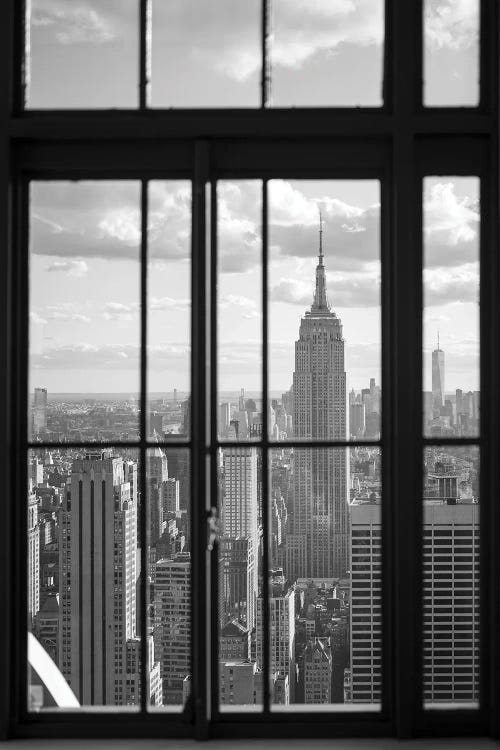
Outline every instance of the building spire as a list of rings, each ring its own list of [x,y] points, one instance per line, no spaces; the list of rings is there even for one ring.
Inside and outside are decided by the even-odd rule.
[[[316,270],[316,283],[313,304],[311,308],[311,312],[330,312],[330,306],[327,298],[326,287],[326,276],[324,262],[322,238],[323,240],[323,225],[321,209],[319,207],[319,247],[318,264]]]
[[[437,330],[437,350],[440,350],[440,340],[439,327]]]
[[[319,207],[319,265],[323,267],[323,252],[322,243],[323,227],[321,207]]]

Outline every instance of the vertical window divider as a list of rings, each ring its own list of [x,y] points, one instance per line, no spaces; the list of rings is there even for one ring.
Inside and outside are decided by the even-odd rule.
[[[263,179],[262,188],[262,348],[262,441],[261,445],[262,479],[262,595],[263,661],[263,709],[264,715],[269,714],[271,699],[270,692],[271,648],[269,586],[269,501],[269,416],[268,393],[268,181]]]
[[[490,423],[489,446],[491,458],[489,469],[490,491],[495,501],[491,503],[489,530],[489,548],[491,552],[491,563],[490,594],[491,598],[490,617],[490,642],[491,654],[489,735],[496,738],[500,738],[500,649],[497,635],[500,628],[500,608],[498,599],[500,590],[500,547],[498,543],[498,531],[500,527],[500,478],[495,459],[500,453],[500,396],[497,385],[500,380],[500,347],[495,327],[490,325],[487,330],[488,334],[487,344],[492,354],[490,364],[490,408],[492,416]],[[500,240],[499,214],[500,210],[500,143],[499,88],[500,84],[499,59],[500,10],[497,3],[493,0],[490,4],[492,15],[490,19],[491,46],[489,50],[491,57],[492,78],[491,83],[493,129],[490,149],[491,189],[489,207],[491,211],[492,219],[488,241],[492,248],[498,248]],[[491,252],[490,264],[489,287],[492,321],[500,321],[500,264],[497,252]]]
[[[147,586],[147,573],[148,561],[147,546],[148,542],[147,535],[149,512],[147,505],[147,452],[146,445],[147,433],[147,316],[148,248],[148,180],[142,179],[141,184],[141,263],[140,295],[141,301],[140,378],[140,465],[139,469],[141,504],[139,517],[140,525],[141,560],[140,592],[141,654],[141,668],[140,672],[141,692],[141,713],[147,712],[149,690],[148,686],[147,643],[147,603],[149,592]]]
[[[217,286],[218,276],[218,222],[217,199],[217,182],[214,178],[210,184],[210,245],[209,250],[210,266],[209,270],[210,282],[209,318],[210,344],[209,363],[210,367],[209,386],[210,393],[209,428],[209,438],[210,506],[216,508],[216,512],[220,515],[219,496],[218,456],[219,452],[218,431],[218,372],[217,368],[218,312],[217,308],[218,292]],[[218,610],[219,596],[219,549],[217,539],[211,552],[210,563],[210,593],[211,597],[210,616],[211,627],[210,638],[210,684],[211,714],[212,718],[219,715],[219,620],[220,614]]]
[[[270,104],[271,90],[271,57],[270,53],[271,37],[271,12],[272,14],[271,4],[272,0],[261,0],[262,4],[261,13],[262,11],[261,26],[261,51],[262,57],[261,64],[262,68],[261,73],[261,109],[265,109]]]
[[[421,198],[415,173],[415,113],[422,98],[421,54],[422,40],[417,31],[421,26],[422,0],[412,3],[412,14],[401,2],[391,2],[392,18],[392,52],[393,120],[391,208],[392,216],[393,269],[395,284],[393,330],[394,371],[393,430],[397,438],[392,455],[392,495],[394,522],[394,562],[395,644],[394,648],[395,668],[393,697],[395,714],[395,730],[400,739],[413,736],[421,684],[421,669],[416,652],[420,615],[417,607],[421,518],[421,431],[421,348],[422,344],[421,265],[419,211],[415,205]]]
[[[139,32],[140,36],[139,43],[139,110],[146,110],[149,106],[149,102],[151,78],[151,16],[152,12],[151,5],[151,0],[140,0],[139,23]]]
[[[194,714],[195,736],[199,740],[208,738],[208,664],[211,654],[208,623],[209,609],[209,597],[207,568],[210,560],[207,548],[207,501],[209,497],[206,485],[207,389],[206,385],[207,369],[207,346],[206,323],[207,300],[206,287],[206,184],[208,180],[210,150],[207,140],[197,140],[194,144],[194,175],[192,195],[192,251],[191,274],[192,306],[191,331],[192,350],[191,355],[191,445],[192,451],[190,495],[192,514],[191,526],[192,546],[191,622],[192,630],[191,650],[192,658],[192,702]]]

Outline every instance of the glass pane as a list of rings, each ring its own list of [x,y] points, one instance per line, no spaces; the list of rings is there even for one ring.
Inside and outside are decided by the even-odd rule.
[[[383,78],[384,0],[354,0],[350,2],[332,2],[328,0],[320,0],[311,3],[304,0],[275,0],[273,7],[271,54],[272,66],[272,105],[278,107],[301,106],[380,106],[383,102],[382,88]]]
[[[270,329],[269,340],[270,434],[273,439],[353,440],[379,439],[381,429],[381,344],[380,183],[373,180],[343,181],[297,181],[273,180],[269,183],[269,249]]]
[[[28,9],[26,54],[27,60],[27,107],[45,109],[137,107],[139,58],[138,29],[139,21],[138,0],[87,0],[83,3],[76,0],[32,0],[26,4]]]
[[[138,554],[138,455],[134,450],[62,449],[29,451],[28,458],[29,482],[28,507],[28,672],[29,678],[28,707],[30,711],[102,707],[138,710],[140,699],[140,640],[137,629],[138,604],[140,597]]]
[[[479,179],[472,177],[427,177],[424,182],[424,263],[423,278],[424,306],[423,397],[424,433],[433,437],[477,436],[479,432],[480,379],[479,362],[479,236],[480,232]]]
[[[217,186],[218,216],[218,276],[217,281],[218,343],[218,431],[220,439],[238,440],[259,439],[262,432],[262,254],[261,230],[262,212],[262,182],[255,180],[242,181],[218,181]]]
[[[260,40],[261,6],[259,0],[213,0],[209,2],[202,0],[152,0],[152,106],[157,107],[260,107],[260,81],[261,61]]]
[[[261,567],[261,470],[261,451],[254,447],[243,446],[223,448],[220,452],[220,471],[219,482],[221,527],[218,545],[219,583],[219,700],[221,711],[231,711],[232,707],[261,708],[263,691],[262,672],[262,617],[258,604],[262,586],[260,571]]]
[[[274,710],[284,710],[287,704],[301,704],[300,709],[325,710],[352,708],[380,710],[381,692],[381,553],[381,454],[379,449],[369,448],[338,449],[276,448],[270,452],[271,487],[270,510],[271,545],[270,556],[271,695]]]
[[[148,248],[148,438],[160,440],[169,436],[189,438],[190,410],[191,295],[191,184],[187,181],[151,181],[149,185]]]
[[[191,694],[191,567],[189,483],[189,451],[185,449],[164,449],[159,446],[148,451],[147,458],[148,544],[148,579],[149,583],[148,602],[148,646],[153,654],[150,659],[154,666],[150,673],[149,710],[181,710]]]
[[[477,106],[479,102],[479,58],[480,0],[425,0],[424,5],[424,105],[429,106]]]
[[[479,702],[480,594],[480,565],[479,448],[475,446],[442,447],[426,447],[424,455],[423,562],[424,628],[424,706],[437,708],[477,707]]]
[[[138,439],[140,302],[140,184],[128,181],[101,182],[32,182],[30,208],[30,253],[29,257],[30,329],[29,370],[30,391],[28,425],[33,441],[122,441]]]

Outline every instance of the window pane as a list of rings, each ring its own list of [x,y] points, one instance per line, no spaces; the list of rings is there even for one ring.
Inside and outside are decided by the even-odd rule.
[[[351,2],[334,2],[323,0],[312,3],[301,0],[275,0],[273,7],[271,55],[272,65],[272,105],[277,107],[300,106],[380,106],[382,102],[384,23],[384,0],[355,0]]]
[[[188,449],[163,448],[159,446],[148,451],[147,495],[148,505],[148,578],[150,582],[147,602],[149,622],[148,633],[148,646],[151,652],[150,662],[154,665],[149,674],[149,710],[181,710],[191,694],[191,563],[189,481],[190,462]]]
[[[429,106],[477,106],[479,102],[479,54],[480,0],[425,0],[424,5],[424,105]]]
[[[190,409],[191,296],[191,184],[187,181],[151,181],[149,187],[148,252],[148,438],[161,440],[164,436],[189,437]]]
[[[138,538],[138,452],[121,448],[104,451],[95,448],[86,450],[69,449],[37,450],[28,453],[29,488],[28,501],[28,672],[29,680],[28,707],[30,711],[87,708],[94,706],[118,707],[122,710],[138,710],[140,699],[140,640],[137,627],[139,593]]]
[[[479,700],[480,570],[479,563],[480,543],[479,470],[480,452],[476,446],[443,447],[426,447],[424,454],[424,537],[423,541],[424,647],[424,706],[437,708],[477,707]]]
[[[27,27],[29,36],[26,50],[28,74],[27,106],[31,108],[91,108],[138,107],[138,77],[139,63],[138,40],[139,0],[86,0],[85,4],[72,0],[32,0],[27,4],[28,10]]]
[[[434,437],[475,436],[479,434],[479,235],[480,228],[479,183],[478,178],[430,177],[424,180],[424,342],[423,363],[424,403],[424,434]]]
[[[260,575],[262,550],[260,543],[262,522],[261,493],[261,451],[254,447],[242,446],[223,448],[220,452],[220,474],[219,478],[221,531],[218,545],[219,585],[219,702],[221,711],[231,711],[232,707],[261,708],[263,699],[262,628],[262,615],[257,603],[261,600],[262,580]]]
[[[29,278],[30,312],[29,386],[30,390],[28,425],[33,441],[118,441],[138,439],[139,343],[140,261],[140,184],[128,181],[96,182],[31,182]]]
[[[260,105],[260,73],[261,69],[260,32],[261,7],[259,0],[213,0],[209,2],[202,0],[152,0],[152,103],[154,107],[255,107]]]
[[[255,180],[242,181],[219,181],[217,185],[218,217],[218,276],[217,280],[218,346],[218,372],[219,422],[218,431],[220,439],[238,440],[259,439],[262,431],[262,254],[261,230],[262,210],[262,182]]]
[[[277,711],[289,704],[301,704],[306,708],[344,709],[348,705],[362,709],[380,710],[382,645],[381,640],[381,492],[381,455],[379,450],[371,448],[331,449],[281,448],[270,451],[271,488],[270,509],[271,546],[270,599],[271,655],[271,691],[273,706]]]
[[[269,340],[270,436],[278,440],[289,439],[379,439],[381,429],[381,386],[380,197],[379,182],[371,180],[345,181],[296,181],[272,180],[269,184],[269,247],[270,331]]]

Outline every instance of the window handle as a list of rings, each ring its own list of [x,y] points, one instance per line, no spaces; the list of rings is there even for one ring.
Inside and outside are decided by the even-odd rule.
[[[218,510],[214,505],[207,512],[207,550],[212,551],[216,542],[219,540],[220,528],[220,522]]]

